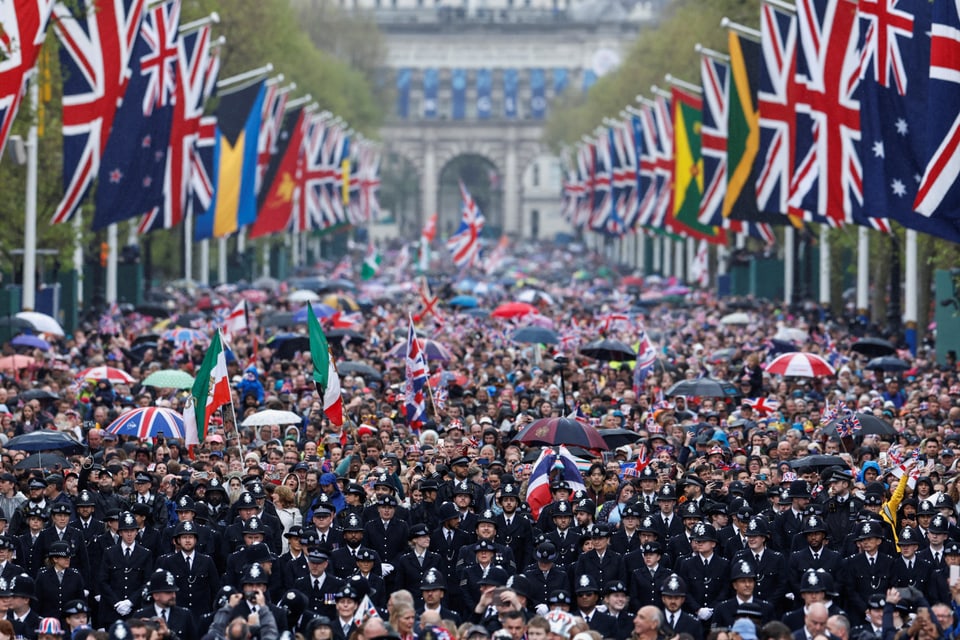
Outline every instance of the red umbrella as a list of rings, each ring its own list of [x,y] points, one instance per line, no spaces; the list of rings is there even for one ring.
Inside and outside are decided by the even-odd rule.
[[[459,372],[451,371],[439,371],[429,377],[428,382],[431,387],[436,388],[442,384],[459,386],[463,387],[467,384],[468,380],[467,376]]]
[[[779,355],[764,368],[769,373],[794,377],[806,377],[811,378],[835,375],[835,369],[821,357],[815,354],[803,352],[791,352]]]
[[[549,446],[562,444],[582,447],[586,449],[594,449],[605,450],[609,449],[608,445],[596,428],[572,418],[562,417],[555,417],[536,420],[522,430],[513,440],[531,445]]]
[[[514,318],[538,313],[537,308],[530,304],[522,302],[511,302],[502,304],[495,308],[491,314],[493,317],[506,318]]]

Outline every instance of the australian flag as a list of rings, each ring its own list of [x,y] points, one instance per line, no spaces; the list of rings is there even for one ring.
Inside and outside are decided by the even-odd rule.
[[[862,157],[864,181],[864,209],[898,221],[906,227],[960,243],[960,230],[953,219],[929,218],[914,212],[913,205],[917,195],[931,133],[926,109],[929,82],[927,77],[930,61],[931,3],[927,0],[860,0],[860,29],[864,36],[861,61],[863,78],[861,103]]]
[[[148,10],[145,14],[130,62],[130,81],[122,103],[117,111],[100,166],[93,229],[99,230],[113,223],[143,215],[163,208],[166,159],[170,136],[177,83],[178,53],[177,35],[180,21],[180,0],[173,0]]]

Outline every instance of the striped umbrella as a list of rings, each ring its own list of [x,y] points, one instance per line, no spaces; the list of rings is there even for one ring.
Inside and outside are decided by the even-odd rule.
[[[107,432],[119,435],[134,436],[141,439],[150,438],[162,435],[173,438],[183,438],[184,426],[183,417],[178,413],[169,409],[157,407],[146,407],[132,410],[123,414],[107,427]]]
[[[171,342],[178,347],[186,345],[194,345],[198,344],[205,345],[209,343],[209,337],[203,332],[195,329],[182,327],[179,327],[165,331],[161,336],[164,341]]]
[[[792,377],[804,377],[811,378],[836,375],[833,367],[817,354],[803,352],[791,352],[779,355],[764,367],[768,373]]]
[[[102,366],[91,367],[83,370],[78,373],[76,377],[79,380],[106,380],[112,383],[133,384],[137,381],[130,374],[118,368],[101,365]]]

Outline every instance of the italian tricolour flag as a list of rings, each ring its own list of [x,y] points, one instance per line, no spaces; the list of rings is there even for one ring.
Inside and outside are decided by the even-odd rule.
[[[224,349],[220,330],[216,330],[197,375],[184,413],[185,431],[185,444],[188,446],[200,444],[205,438],[211,417],[221,406],[229,404],[232,400]]]
[[[339,426],[343,425],[343,409],[340,380],[329,351],[329,345],[311,305],[307,305],[310,348],[313,365],[313,379],[323,399],[324,412],[333,425]]]

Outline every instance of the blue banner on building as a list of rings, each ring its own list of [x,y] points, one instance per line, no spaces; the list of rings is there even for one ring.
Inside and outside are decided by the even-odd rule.
[[[397,116],[402,119],[407,119],[409,116],[409,101],[410,91],[411,69],[398,69],[396,79],[397,101]]]
[[[490,118],[492,109],[491,99],[492,77],[491,69],[479,69],[476,76],[477,96],[476,108],[477,112],[477,118],[481,120],[485,120]]]
[[[589,69],[585,69],[583,73],[582,82],[582,92],[587,93],[590,89],[597,81],[597,75],[593,70]]]
[[[530,69],[530,76],[531,97],[530,108],[530,115],[533,119],[540,120],[545,118],[546,106],[545,83],[546,85],[545,73],[543,69]]]
[[[452,72],[452,118],[455,120],[463,120],[466,116],[466,98],[467,76],[466,70],[460,69],[454,69]]]
[[[439,74],[437,68],[429,68],[424,71],[424,75],[423,84],[424,88],[423,111],[423,117],[426,119],[436,119],[438,112],[438,96]]]
[[[553,71],[553,93],[555,97],[561,95],[565,92],[568,85],[568,70],[565,68],[555,68]]]
[[[505,69],[503,78],[504,84],[504,116],[509,119],[515,119],[517,115],[518,73],[516,69]]]

